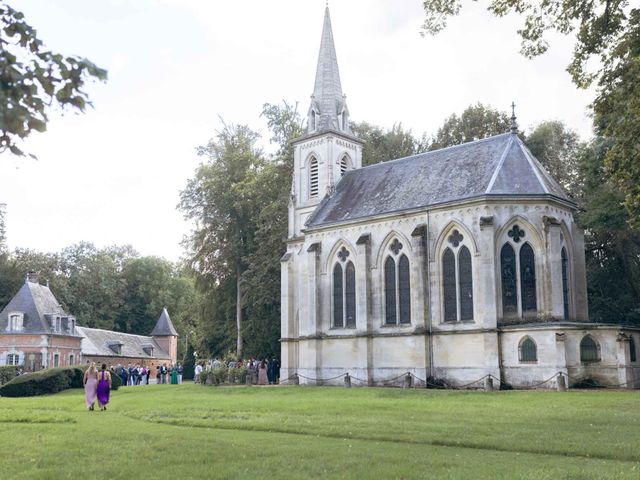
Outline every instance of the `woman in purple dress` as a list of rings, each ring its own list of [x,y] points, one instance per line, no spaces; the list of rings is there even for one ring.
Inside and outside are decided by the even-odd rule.
[[[99,381],[97,387],[97,399],[101,410],[106,410],[106,405],[108,404],[112,382],[110,372],[106,368],[106,364],[102,364]]]
[[[98,379],[98,371],[94,362],[92,362],[89,368],[85,371],[84,378],[84,382],[85,395],[87,407],[90,411],[94,411],[94,404],[96,400]]]

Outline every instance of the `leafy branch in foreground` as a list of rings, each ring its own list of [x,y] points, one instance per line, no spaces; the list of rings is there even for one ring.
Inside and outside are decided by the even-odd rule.
[[[34,131],[45,132],[48,119],[47,111],[53,106],[74,109],[82,113],[90,102],[87,94],[83,89],[88,79],[107,80],[107,71],[98,67],[87,59],[75,56],[65,56],[49,51],[37,36],[36,30],[27,23],[22,13],[13,9],[5,2],[0,0],[0,154],[7,150],[15,155],[24,157],[25,153],[18,144]]]

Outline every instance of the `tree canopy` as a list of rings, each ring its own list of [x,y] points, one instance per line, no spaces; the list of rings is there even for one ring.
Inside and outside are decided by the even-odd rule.
[[[597,93],[592,106],[594,114],[594,125],[598,135],[611,141],[605,157],[606,175],[615,181],[624,197],[623,201],[629,214],[628,221],[636,228],[640,227],[640,81],[640,6],[630,7],[628,0],[595,0],[586,2],[582,0],[550,1],[541,2],[536,0],[491,0],[486,2],[488,10],[500,18],[512,12],[524,16],[524,24],[518,31],[522,39],[521,52],[529,58],[543,53],[550,47],[546,36],[549,31],[576,35],[573,58],[567,69],[578,88],[585,88],[595,83],[597,87]],[[425,16],[422,34],[436,34],[446,26],[448,18],[459,13],[462,7],[462,0],[424,0],[423,5]]]
[[[38,37],[36,30],[27,23],[23,14],[15,10],[4,0],[0,1],[0,153],[7,151],[22,157],[25,153],[19,143],[35,131],[44,132],[48,121],[48,112],[53,106],[83,112],[90,103],[88,96],[84,89],[86,82],[91,79],[106,80],[107,71],[98,67],[87,59],[76,56],[67,56],[49,51]]]

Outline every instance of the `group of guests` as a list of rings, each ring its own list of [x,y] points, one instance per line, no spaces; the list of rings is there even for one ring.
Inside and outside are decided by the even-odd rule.
[[[112,385],[111,373],[103,363],[99,372],[94,361],[88,368],[85,372],[83,381],[85,393],[86,404],[89,411],[94,411],[94,405],[97,401],[101,411],[106,410],[109,402],[110,392]]]
[[[115,367],[111,367],[111,371],[121,379],[123,386],[148,385],[152,376],[156,378],[156,383],[161,384],[178,384],[182,383],[183,367],[180,363],[169,365],[165,364],[160,365],[147,367],[147,366],[135,364],[128,364],[126,367],[120,364]]]
[[[236,369],[247,368],[247,383],[260,385],[277,384],[279,380],[280,363],[275,357],[270,361],[265,358],[258,360],[251,357],[245,360],[241,359],[235,360],[231,360],[226,363],[217,358],[206,363],[200,363],[195,366],[194,383],[200,383],[200,375],[204,369],[211,370],[225,367],[231,369],[238,368]]]

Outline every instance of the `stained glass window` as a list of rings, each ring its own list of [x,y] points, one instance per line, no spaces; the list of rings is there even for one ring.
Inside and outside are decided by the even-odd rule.
[[[333,272],[333,289],[334,327],[343,327],[344,323],[343,322],[343,270],[340,264],[336,262]]]
[[[568,259],[566,249],[563,247],[561,251],[562,278],[563,304],[563,318],[568,321],[569,318],[569,301],[568,278]]]
[[[595,362],[600,361],[599,349],[596,342],[590,335],[586,335],[582,340],[580,344],[580,358],[582,362]]]
[[[356,298],[355,275],[355,268],[353,262],[348,262],[346,269],[346,277],[345,282],[346,286],[345,290],[346,316],[346,328],[352,328],[356,326]]]
[[[411,312],[410,289],[410,268],[409,261],[406,255],[402,255],[399,260],[399,267],[398,271],[399,281],[399,293],[400,315],[400,323],[411,323]]]
[[[458,274],[459,284],[460,306],[460,320],[473,320],[473,289],[472,272],[471,255],[468,248],[463,245],[458,254]]]
[[[520,362],[537,362],[537,348],[535,342],[529,337],[525,337],[520,346]]]
[[[447,248],[444,253],[442,258],[443,280],[444,310],[444,321],[457,321],[456,279],[455,264],[455,256],[451,249]]]
[[[500,257],[501,261],[501,271],[502,293],[503,312],[506,314],[510,314],[517,313],[517,306],[516,269],[516,260],[515,253],[510,244],[506,243],[502,248]]]
[[[395,262],[392,257],[387,257],[384,267],[385,289],[385,324],[396,324],[396,283]]]
[[[520,276],[521,286],[522,312],[537,311],[536,288],[535,259],[533,250],[529,244],[525,243],[520,250]]]

